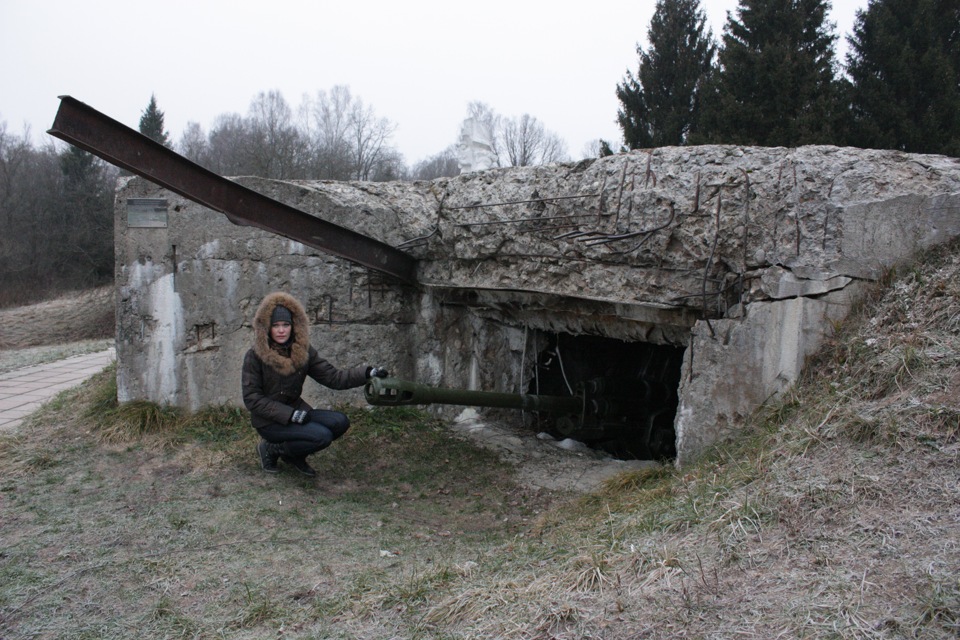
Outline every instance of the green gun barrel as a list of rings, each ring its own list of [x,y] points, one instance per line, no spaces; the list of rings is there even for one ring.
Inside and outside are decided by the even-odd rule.
[[[439,388],[394,378],[373,378],[365,385],[364,392],[367,402],[372,405],[387,406],[442,404],[505,408],[539,412],[573,414],[582,414],[584,406],[583,398],[578,396],[546,396],[527,394],[516,394]]]

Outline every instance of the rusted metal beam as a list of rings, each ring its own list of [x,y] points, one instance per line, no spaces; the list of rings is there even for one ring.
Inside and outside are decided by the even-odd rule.
[[[234,224],[259,228],[288,238],[388,275],[410,284],[415,283],[415,259],[402,251],[367,236],[321,219],[263,195],[218,175],[206,169],[134,130],[69,96],[60,96],[61,103],[52,127],[48,133],[195,202],[226,215]]]

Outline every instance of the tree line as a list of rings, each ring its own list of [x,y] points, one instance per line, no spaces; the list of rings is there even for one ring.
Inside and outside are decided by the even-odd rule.
[[[616,92],[620,105],[618,117],[626,149],[711,143],[775,146],[827,144],[960,156],[960,0],[871,0],[866,9],[857,12],[844,65],[836,59],[834,26],[825,19],[830,7],[828,0],[740,0],[736,13],[729,12],[720,43],[714,40],[698,0],[658,0],[648,32],[648,49],[638,48],[639,63],[636,75],[629,70]]]
[[[647,48],[637,47],[638,63],[615,88],[622,141],[598,141],[593,156],[631,149],[708,143],[772,146],[830,144],[960,156],[960,0],[873,0],[857,14],[844,64],[836,58],[834,25],[828,22],[829,0],[740,0],[736,12],[729,13],[719,42],[708,28],[699,0],[658,0],[647,34]],[[255,175],[276,179],[387,180],[431,179],[460,173],[455,144],[409,168],[390,140],[396,126],[341,85],[307,98],[294,110],[278,91],[255,95],[246,114],[222,114],[208,131],[192,121],[175,143],[165,129],[163,113],[153,95],[140,119],[139,131],[220,175]],[[0,305],[20,304],[66,289],[87,287],[107,282],[113,277],[113,190],[117,169],[74,147],[31,146],[29,132],[17,137],[0,121],[0,272]],[[497,166],[527,166],[569,159],[563,140],[531,115],[505,118],[481,102],[470,103],[466,115],[482,126]]]
[[[74,146],[59,151],[51,144],[38,149],[30,143],[29,130],[20,136],[9,133],[5,123],[0,122],[0,219],[3,231],[0,237],[0,306],[18,305],[42,299],[52,292],[87,288],[109,282],[113,275],[113,204],[116,169]]]
[[[387,119],[377,116],[373,108],[351,93],[349,87],[340,85],[305,98],[297,109],[293,109],[278,91],[262,92],[252,100],[247,115],[225,114],[218,117],[207,134],[198,123],[189,122],[176,148],[185,157],[221,175],[254,175],[277,179],[311,179],[376,181],[429,179],[457,175],[459,171],[455,144],[408,168],[400,152],[389,143],[396,125]],[[475,102],[468,106],[468,115],[481,117],[496,154],[497,166],[525,166],[568,159],[563,141],[532,116],[525,114],[518,118],[505,118],[483,103]],[[169,136],[161,130],[157,134],[168,144]]]

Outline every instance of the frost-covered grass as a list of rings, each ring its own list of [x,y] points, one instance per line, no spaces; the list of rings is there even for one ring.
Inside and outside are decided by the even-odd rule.
[[[98,339],[94,340],[85,340],[62,344],[39,346],[16,349],[0,349],[0,374],[6,373],[22,368],[61,360],[72,356],[103,351],[113,346],[113,339]]]

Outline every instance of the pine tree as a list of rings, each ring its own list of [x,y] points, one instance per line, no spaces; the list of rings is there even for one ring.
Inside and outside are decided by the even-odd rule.
[[[167,147],[171,147],[171,144],[168,133],[164,130],[164,113],[158,109],[156,98],[152,93],[149,104],[142,114],[139,123],[139,129],[140,133]]]
[[[736,18],[728,14],[719,59],[720,69],[704,102],[701,129],[704,141],[723,143],[780,146],[836,142],[840,111],[838,107],[839,85],[833,74],[835,37],[832,24],[825,21],[830,5],[828,0],[740,0]]]
[[[49,266],[61,284],[89,285],[102,282],[113,274],[113,190],[107,166],[91,154],[71,145],[59,155],[61,175],[57,215],[47,222],[47,232],[57,238],[69,238],[69,242],[58,243],[48,257]]]
[[[851,102],[853,121],[852,144],[863,147],[897,149],[909,152],[941,153],[960,156],[960,0],[873,0],[865,11],[858,11],[852,35],[847,38],[852,50],[847,56],[847,70],[853,84]]]
[[[623,83],[617,86],[616,94],[622,105],[618,113],[618,122],[623,132],[625,142],[630,149],[685,144],[696,122],[700,104],[699,95],[702,82],[711,70],[716,50],[711,31],[706,26],[706,17],[701,9],[699,0],[658,0],[647,35],[650,45],[647,51],[638,46],[639,68],[636,77],[628,71]]]

